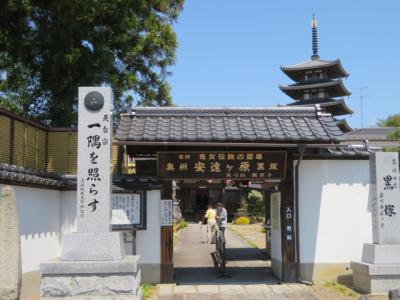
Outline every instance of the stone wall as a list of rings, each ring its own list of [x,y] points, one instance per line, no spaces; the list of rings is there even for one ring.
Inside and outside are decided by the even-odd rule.
[[[109,276],[105,276],[102,274],[92,274],[85,276],[79,275],[73,276],[55,276],[43,277],[41,285],[41,299],[54,299],[54,297],[64,297],[61,299],[68,299],[69,296],[72,299],[79,299],[79,297],[96,296],[102,299],[131,299],[129,300],[141,299],[140,280],[140,272],[133,274],[121,274]]]

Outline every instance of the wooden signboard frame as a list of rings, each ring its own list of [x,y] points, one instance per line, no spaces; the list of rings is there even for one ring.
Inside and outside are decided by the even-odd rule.
[[[124,225],[112,225],[112,230],[114,231],[121,230],[119,231],[132,230],[146,230],[147,226],[147,201],[146,192],[141,190],[139,192],[138,190],[132,191],[128,190],[124,190],[122,191],[113,191],[112,195],[113,194],[139,194],[140,196],[140,224]]]
[[[186,179],[208,179],[225,180],[229,179],[234,180],[281,180],[286,177],[287,155],[287,151],[186,151],[178,152],[167,151],[163,152],[157,152],[157,176],[161,178],[181,180]]]

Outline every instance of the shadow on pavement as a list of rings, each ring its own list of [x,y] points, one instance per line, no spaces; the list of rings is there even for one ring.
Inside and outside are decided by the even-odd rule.
[[[257,260],[266,261],[267,259],[266,254],[257,248],[226,248],[226,261],[252,261]]]
[[[232,267],[226,266],[226,273],[231,278],[221,278],[220,272],[215,267],[189,267],[175,268],[175,282],[180,285],[191,284],[196,284],[198,285],[205,284],[209,285],[214,284],[218,285],[223,284],[275,284],[278,282],[274,278],[269,268],[263,267]]]

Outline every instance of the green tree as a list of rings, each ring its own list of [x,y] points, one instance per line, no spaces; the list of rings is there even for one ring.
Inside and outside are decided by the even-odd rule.
[[[138,99],[139,105],[164,106],[172,105],[169,86],[165,79],[169,75],[168,68],[174,63],[177,44],[175,32],[172,27],[183,7],[184,0],[68,0],[47,1],[29,0],[0,0],[0,104],[26,115],[32,116],[54,126],[68,126],[76,124],[77,91],[79,86],[110,85],[114,91],[115,108],[118,112],[125,106],[125,99],[131,100],[132,94]]]
[[[264,214],[265,208],[264,203],[263,196],[261,192],[256,190],[250,190],[250,192],[248,194],[248,198],[247,209],[250,214],[256,214],[254,215]]]
[[[400,113],[392,115],[391,115],[386,118],[387,119],[379,120],[377,124],[380,127],[397,127],[397,130],[396,130],[389,135],[389,139],[390,138],[397,140],[400,140]]]

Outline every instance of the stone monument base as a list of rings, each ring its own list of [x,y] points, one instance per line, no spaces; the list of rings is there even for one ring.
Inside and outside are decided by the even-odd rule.
[[[353,283],[355,289],[365,293],[374,294],[386,294],[392,289],[400,287],[400,264],[373,264],[365,262],[353,261],[351,264],[351,268],[353,271]]]
[[[363,249],[362,257],[361,261],[373,264],[391,264],[400,265],[400,245],[380,244],[364,244]]]
[[[353,272],[353,280],[354,288],[363,292],[373,294],[387,294],[389,290],[400,287],[400,245],[378,244],[373,244],[367,243],[363,245],[362,261],[357,261],[351,262],[351,268]]]
[[[41,278],[41,299],[56,299],[60,298],[64,300],[71,299],[118,299],[122,300],[125,299],[138,300],[142,298],[140,287],[140,271],[138,267],[139,256],[126,256],[124,259],[111,261],[57,261],[40,264]]]
[[[76,232],[67,234],[66,234],[63,239],[61,258],[62,261],[98,261],[121,260],[125,255],[124,245],[121,232],[84,233]]]

